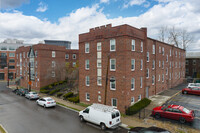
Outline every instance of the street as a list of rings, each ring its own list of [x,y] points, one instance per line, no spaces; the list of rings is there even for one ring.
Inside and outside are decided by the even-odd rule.
[[[115,133],[127,133],[127,130],[120,128],[120,127],[114,130],[108,129],[105,131],[101,131],[99,127],[99,126],[94,125],[89,123],[83,123],[79,121],[79,118],[77,113],[59,106],[57,106],[54,108],[47,108],[47,109],[37,105],[35,101],[36,100],[29,100],[23,97],[19,96],[15,94],[9,89],[6,88],[6,83],[2,82],[0,82],[0,122],[8,132],[9,133],[100,133],[104,132]]]

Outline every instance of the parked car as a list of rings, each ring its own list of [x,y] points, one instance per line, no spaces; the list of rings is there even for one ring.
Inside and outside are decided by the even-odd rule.
[[[17,89],[15,92],[16,94],[21,96],[25,96],[25,94],[26,94],[30,91],[27,89]]]
[[[132,128],[127,132],[130,133],[171,133],[171,132],[165,129],[160,128],[152,126],[152,127],[147,128],[143,127],[136,127]]]
[[[152,112],[152,115],[156,117],[157,119],[161,117],[167,118],[170,119],[178,120],[181,122],[179,123],[192,122],[194,119],[194,111],[192,110],[187,110],[189,109],[182,107],[184,106],[176,105],[172,105],[174,104],[167,106],[159,106],[154,108]]]
[[[198,88],[199,87],[200,89],[200,83],[189,83],[187,87],[188,88],[194,88],[192,87]]]
[[[36,101],[37,104],[43,106],[44,108],[49,107],[55,107],[56,105],[56,101],[50,97],[43,97],[45,98],[41,98]]]
[[[79,112],[79,117],[81,121],[85,121],[84,120],[101,126],[99,127],[103,130],[105,130],[107,128],[117,128],[121,123],[120,114],[119,110],[116,109],[116,107],[110,106],[99,104],[94,104],[90,106],[86,108],[86,109]]]
[[[194,87],[190,88],[186,88],[182,89],[182,94],[191,94],[200,95],[200,88],[198,87]]]
[[[30,92],[26,94],[25,93],[25,97],[29,99],[38,99],[39,97],[37,93],[35,92]]]

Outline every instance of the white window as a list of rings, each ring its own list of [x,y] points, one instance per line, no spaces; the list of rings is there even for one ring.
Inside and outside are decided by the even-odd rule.
[[[138,97],[138,101],[142,100],[141,99],[141,93]]]
[[[98,102],[101,102],[101,97],[102,96],[98,95]]]
[[[147,52],[147,62],[149,62],[149,52]]]
[[[9,57],[15,57],[15,53],[9,53]]]
[[[134,71],[135,69],[135,59],[131,59],[131,70]]]
[[[171,56],[171,48],[170,50],[170,58]]]
[[[101,51],[102,47],[101,49],[101,42],[98,42],[97,45],[97,51]]]
[[[29,52],[27,52],[27,59],[29,55]]]
[[[149,69],[147,67],[146,78],[149,78]]]
[[[166,75],[168,75],[168,68],[166,68]]]
[[[171,60],[170,62],[170,69],[171,67]]]
[[[102,64],[101,63],[101,59],[97,59],[97,68],[101,68]]]
[[[116,43],[115,39],[111,39],[110,42],[110,51],[115,51],[116,49]]]
[[[131,97],[131,104],[134,104],[135,100],[134,97]]]
[[[177,63],[176,61],[175,68],[177,68]]]
[[[164,69],[164,61],[162,61],[162,69]]]
[[[164,74],[162,74],[162,82],[164,82]]]
[[[76,66],[76,62],[73,62],[72,65],[72,67],[75,67]]]
[[[131,80],[131,90],[134,90],[135,88],[135,79],[133,77]]]
[[[153,60],[152,65],[152,69],[155,69],[155,60]]]
[[[169,73],[169,80],[171,80],[171,73]]]
[[[159,59],[159,67],[161,67],[161,61]]]
[[[160,75],[158,75],[158,81],[160,81]]]
[[[135,40],[132,40],[132,49],[131,47],[132,51],[135,51]]]
[[[115,106],[116,108],[117,104],[117,99],[116,98],[112,98],[111,100],[112,106]]]
[[[161,46],[159,46],[159,53],[161,53]]]
[[[85,60],[85,69],[88,70],[89,70],[89,60]]]
[[[69,54],[65,54],[65,59],[69,59]]]
[[[152,54],[155,54],[155,45],[152,45]]]
[[[143,41],[141,41],[141,52],[143,52]]]
[[[85,79],[86,86],[90,86],[90,80],[89,76],[86,76]]]
[[[52,77],[55,77],[55,71],[52,71]]]
[[[97,84],[98,86],[102,86],[102,77],[98,76],[100,77],[97,77]]]
[[[25,58],[25,52],[23,52],[23,58]]]
[[[85,43],[85,53],[89,53],[89,43]]]
[[[140,77],[140,88],[142,88],[143,84],[142,86],[143,82],[143,77]]]
[[[177,58],[177,51],[175,51],[175,55]]]
[[[152,85],[156,84],[155,83],[155,76],[153,74],[152,79]]]
[[[111,71],[115,71],[116,69],[116,59],[110,59],[110,69]]]
[[[141,59],[140,71],[141,70],[143,69],[143,60]]]
[[[180,51],[179,53],[179,59],[180,57]]]
[[[90,94],[88,93],[86,93],[86,101],[90,101]]]
[[[162,47],[162,55],[164,55],[164,47]]]
[[[55,51],[52,51],[52,57],[56,57],[56,55]]]
[[[193,60],[193,65],[196,65],[196,60]]]
[[[36,50],[35,52],[35,57],[39,56],[38,55],[38,52]]]
[[[17,60],[18,58],[18,53],[17,55]]]
[[[116,90],[116,82],[115,77],[111,77],[110,82],[110,89],[112,90]]]
[[[168,55],[166,55],[166,62],[168,62]]]
[[[76,59],[76,54],[74,54],[72,55],[73,59]]]
[[[55,65],[55,61],[52,61],[52,68],[55,67],[56,63]]]
[[[101,69],[97,69],[97,76],[102,76],[102,69],[100,68]]]

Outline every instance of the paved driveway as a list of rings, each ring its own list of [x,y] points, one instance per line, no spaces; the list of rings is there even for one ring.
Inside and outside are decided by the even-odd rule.
[[[101,131],[99,127],[92,124],[84,123],[79,122],[78,114],[74,112],[58,106],[54,108],[50,108],[46,109],[40,106],[36,105],[36,103],[37,102],[28,100],[23,97],[13,94],[10,89],[6,89],[5,87],[5,83],[0,83],[0,122],[6,129],[9,133],[101,133],[105,131]],[[119,128],[115,130],[108,130],[104,132],[117,133],[127,133],[127,130]]]

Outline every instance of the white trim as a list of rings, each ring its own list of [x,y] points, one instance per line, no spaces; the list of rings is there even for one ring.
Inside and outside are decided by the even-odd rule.
[[[136,40],[132,39],[131,44],[131,51],[135,51],[135,41]],[[133,48],[134,46],[134,50]]]
[[[134,71],[135,69],[135,63],[135,59],[131,59],[131,71]],[[132,70],[132,65],[133,65],[134,67]],[[132,60],[133,62],[134,60],[134,63],[132,64]]]
[[[110,59],[110,71],[116,71],[116,63],[116,59]],[[111,69],[111,64],[112,66],[111,61],[112,60],[114,60],[115,62],[115,69]]]
[[[111,39],[110,42],[110,51],[116,51],[116,40],[115,39]],[[111,48],[111,43],[112,45],[111,41],[114,41],[114,46],[115,46],[113,50]]]

